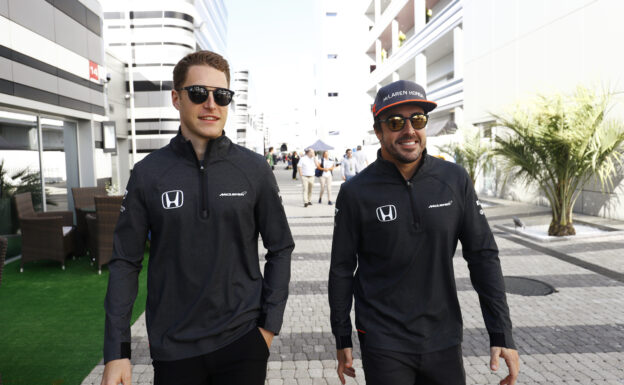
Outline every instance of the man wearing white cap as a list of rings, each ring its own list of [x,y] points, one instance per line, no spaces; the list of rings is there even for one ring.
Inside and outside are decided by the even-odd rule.
[[[381,145],[376,161],[342,187],[337,199],[329,281],[329,296],[332,331],[336,338],[339,378],[344,385],[344,375],[355,377],[352,359],[351,323],[350,312],[355,297],[355,323],[362,353],[363,367],[367,385],[384,384],[466,384],[461,349],[462,335],[462,318],[454,279],[453,260],[458,240],[462,242],[463,257],[467,261],[472,284],[479,296],[483,316],[490,340],[491,370],[498,370],[499,358],[504,358],[510,374],[499,383],[513,385],[518,377],[519,359],[512,336],[512,328],[505,293],[497,246],[467,172],[459,166],[428,155],[426,148],[426,126],[429,112],[438,105],[426,99],[425,90],[418,84],[407,81],[398,81],[381,88],[378,92],[373,106],[374,128]]]

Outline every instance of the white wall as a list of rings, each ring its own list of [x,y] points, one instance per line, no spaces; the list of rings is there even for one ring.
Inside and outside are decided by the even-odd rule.
[[[368,30],[362,2],[358,0],[325,0],[321,2],[320,15],[321,40],[317,90],[319,102],[317,112],[320,126],[319,135],[313,140],[320,139],[334,147],[337,154],[344,154],[345,149],[361,144],[371,126],[370,119],[370,108],[366,91],[366,80],[368,76],[368,66],[362,64],[367,60],[363,49]],[[338,16],[330,17],[326,16],[326,12],[336,12]],[[327,54],[338,54],[337,59],[328,59]],[[337,92],[339,97],[328,97],[328,92]],[[340,133],[336,135],[329,135],[331,131]],[[312,143],[305,142],[304,146]]]
[[[593,86],[610,86],[620,92],[624,90],[624,52],[616,42],[624,33],[624,25],[621,21],[621,16],[624,12],[624,2],[611,0],[517,0],[501,2],[493,0],[466,0],[464,8],[465,72],[465,117],[470,122],[482,120],[487,116],[487,111],[499,111],[519,99],[524,99],[538,92],[563,91],[573,90],[578,84]],[[623,116],[621,107],[617,114]]]
[[[434,62],[429,64],[427,68],[427,86],[429,90],[437,89],[437,86],[445,84],[449,81],[446,77],[454,71],[453,52],[451,52]]]
[[[619,41],[624,34],[624,23],[620,20],[624,10],[624,2],[613,0],[511,0],[507,1],[485,0],[465,0],[464,7],[465,74],[464,78],[465,112],[465,124],[471,124],[491,120],[488,112],[505,113],[514,102],[525,101],[537,93],[566,92],[572,91],[579,84],[600,89],[609,88],[619,94],[616,105],[610,113],[611,117],[624,117],[624,65],[624,52]],[[606,199],[593,188],[587,189],[577,203],[576,210],[586,213],[624,219],[624,189],[620,183],[608,204],[599,203]],[[525,189],[517,198],[534,202],[538,198],[533,194],[527,194]]]

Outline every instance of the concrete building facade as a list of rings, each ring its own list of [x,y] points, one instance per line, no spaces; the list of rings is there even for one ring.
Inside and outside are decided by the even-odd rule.
[[[0,0],[0,135],[3,140],[0,158],[9,174],[27,168],[33,172],[39,172],[42,186],[60,197],[58,206],[50,206],[50,210],[73,208],[70,187],[97,185],[96,161],[102,152],[102,132],[107,108],[105,93],[106,76],[101,7],[97,0],[69,0],[65,1],[37,0]]]
[[[317,103],[315,113],[318,127],[315,140],[320,139],[334,147],[336,154],[344,154],[346,148],[352,148],[362,143],[367,133],[361,129],[369,123],[369,112],[365,86],[368,70],[361,64],[367,59],[362,49],[365,41],[366,17],[360,12],[353,12],[353,9],[362,9],[362,2],[355,0],[325,0],[320,2],[317,18],[320,30],[319,54],[317,71],[316,96]]]
[[[250,86],[249,77],[250,75],[248,70],[235,70],[232,75],[232,82],[231,89],[235,92],[232,109],[232,115],[228,120],[226,132],[236,143],[260,154],[264,154],[262,117],[254,117],[252,111],[249,99],[249,90]]]
[[[377,90],[385,85],[400,79],[414,81],[425,88],[428,99],[438,101],[438,107],[430,115],[430,121],[427,127],[427,134],[431,137],[442,134],[455,132],[456,122],[463,122],[464,95],[463,56],[463,0],[370,0],[365,11],[369,24],[369,30],[366,44],[367,66],[370,72],[367,82],[367,92],[369,96],[369,106],[373,103]],[[369,143],[377,143],[372,129],[369,138]]]
[[[126,92],[129,98],[128,115],[130,146],[135,162],[143,158],[146,154],[167,144],[178,131],[179,117],[177,110],[171,105],[172,72],[175,65],[182,57],[199,49],[208,49],[224,55],[227,29],[227,13],[223,0],[210,0],[193,1],[109,0],[104,3],[104,25],[107,46],[113,55],[127,62],[126,83]]]

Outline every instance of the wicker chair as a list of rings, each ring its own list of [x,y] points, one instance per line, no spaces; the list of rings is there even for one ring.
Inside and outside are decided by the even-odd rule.
[[[89,213],[86,217],[89,231],[89,246],[91,258],[98,266],[98,274],[101,274],[101,267],[109,262],[112,256],[113,244],[113,236],[115,228],[120,212],[123,196],[96,196],[95,201],[96,211],[95,215]]]
[[[1,287],[2,279],[2,274],[4,266],[5,258],[7,250],[8,245],[8,241],[5,237],[0,237],[0,285]]]
[[[65,258],[69,255],[74,253],[74,241],[73,214],[68,211],[50,212],[36,213],[33,206],[31,192],[15,194],[15,199],[18,217],[22,233],[22,255],[20,268],[20,272],[23,272],[23,267],[26,262],[49,259],[61,262],[62,269],[65,270]]]
[[[99,186],[97,187],[83,187],[71,188],[76,216],[76,225],[78,245],[78,252],[83,255],[87,250],[86,246],[88,243],[88,228],[86,220],[86,215],[89,213],[83,209],[92,208],[95,206],[94,197],[97,195],[102,196],[108,195],[104,186]]]

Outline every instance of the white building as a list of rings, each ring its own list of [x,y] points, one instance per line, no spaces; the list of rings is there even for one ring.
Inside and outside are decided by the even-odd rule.
[[[457,122],[463,121],[464,89],[463,66],[463,0],[369,0],[366,12],[369,23],[369,29],[366,45],[368,60],[367,66],[370,72],[367,82],[367,89],[370,107],[378,89],[396,80],[409,80],[414,81],[424,87],[428,98],[437,102],[438,106],[430,115],[430,121],[427,127],[427,134],[431,137],[444,133],[454,132]],[[371,128],[369,139],[369,143],[377,143]],[[372,127],[372,116],[370,122],[368,127]]]
[[[223,0],[198,0],[194,1],[178,0],[108,0],[103,3],[104,9],[104,26],[107,46],[113,55],[127,62],[131,68],[127,73],[127,91],[129,99],[128,116],[130,124],[129,136],[132,136],[132,126],[134,126],[136,145],[130,145],[139,154],[134,162],[138,161],[148,153],[165,145],[177,133],[179,125],[179,113],[171,104],[172,74],[175,64],[184,56],[199,49],[208,49],[224,55],[227,27],[227,13]]]
[[[246,147],[259,154],[263,154],[266,147],[264,142],[265,134],[266,129],[264,125],[264,113],[260,112],[255,114],[251,109],[248,130],[246,134]]]
[[[476,0],[464,0],[464,66],[465,122],[484,127],[485,137],[492,137],[497,132],[489,112],[504,112],[513,104],[527,100],[539,93],[572,92],[579,84],[599,90],[610,89],[615,93],[614,107],[608,116],[624,120],[624,80],[622,73],[624,62],[624,52],[614,44],[624,33],[624,25],[621,21],[621,16],[624,12],[624,2],[609,0],[556,0],[542,1],[512,0],[503,2]],[[616,187],[607,194],[602,194],[598,186],[590,185],[583,190],[574,208],[575,212],[620,219],[624,219],[624,175],[622,169],[615,179]],[[509,198],[534,202],[539,199],[536,192],[531,192],[519,184],[514,184],[502,194]],[[500,184],[493,173],[477,184],[485,191],[500,194]]]
[[[316,92],[317,106],[315,113],[317,120],[316,137],[333,146],[336,153],[343,154],[346,148],[352,148],[362,144],[369,128],[369,111],[365,87],[368,71],[362,64],[367,59],[362,49],[365,42],[366,19],[362,13],[352,11],[363,7],[360,0],[322,0],[317,12],[320,31],[320,56],[318,60]]]
[[[197,41],[197,45],[203,49],[207,49],[225,56],[227,51],[227,39],[226,41],[228,26],[227,22],[228,16],[224,0],[194,0],[195,7],[199,15],[199,24],[196,29],[195,34]]]
[[[250,103],[249,92],[250,84],[248,70],[237,70],[232,73],[232,84],[231,89],[235,92],[231,115],[226,126],[226,132],[232,139],[236,143],[260,154],[264,154],[265,148],[263,144],[263,117],[261,113],[258,117],[253,115]]]
[[[370,0],[365,13],[370,22],[366,49],[370,71],[367,88],[370,104],[380,87],[400,79],[416,81],[426,89],[428,99],[436,101],[439,105],[430,115],[430,122],[427,127],[428,149],[436,154],[436,144],[447,142],[456,126],[471,125],[481,126],[484,140],[493,140],[497,131],[490,113],[503,113],[513,104],[540,93],[569,92],[582,85],[598,89],[611,89],[615,94],[615,106],[609,116],[624,119],[624,86],[621,69],[624,62],[624,52],[613,47],[613,39],[624,35],[624,26],[618,18],[624,11],[624,2],[609,0],[512,0],[506,1],[484,0]],[[614,179],[618,185],[605,196],[597,186],[588,186],[582,193],[574,208],[576,212],[624,219],[624,176],[620,175]],[[522,185],[509,182],[506,192],[500,190],[502,183],[495,170],[477,181],[477,190],[483,194],[497,194],[509,198],[534,202],[544,202],[536,191],[530,192]],[[377,145],[377,141],[371,129],[368,143]]]
[[[233,72],[231,89],[236,93],[233,100],[233,116],[228,121],[234,123],[227,125],[233,128],[234,132],[229,134],[236,143],[242,146],[246,146],[247,134],[250,124],[249,107],[248,103],[249,81],[249,70],[239,70]]]
[[[0,149],[0,160],[10,174],[27,167],[33,172],[40,172],[42,186],[52,192],[58,205],[47,207],[53,210],[73,209],[70,187],[95,186],[97,182],[96,161],[102,155],[103,125],[107,113],[105,91],[106,78],[101,5],[95,0],[53,2],[42,0],[0,1],[0,137],[4,143]],[[115,130],[109,133],[114,142]]]

